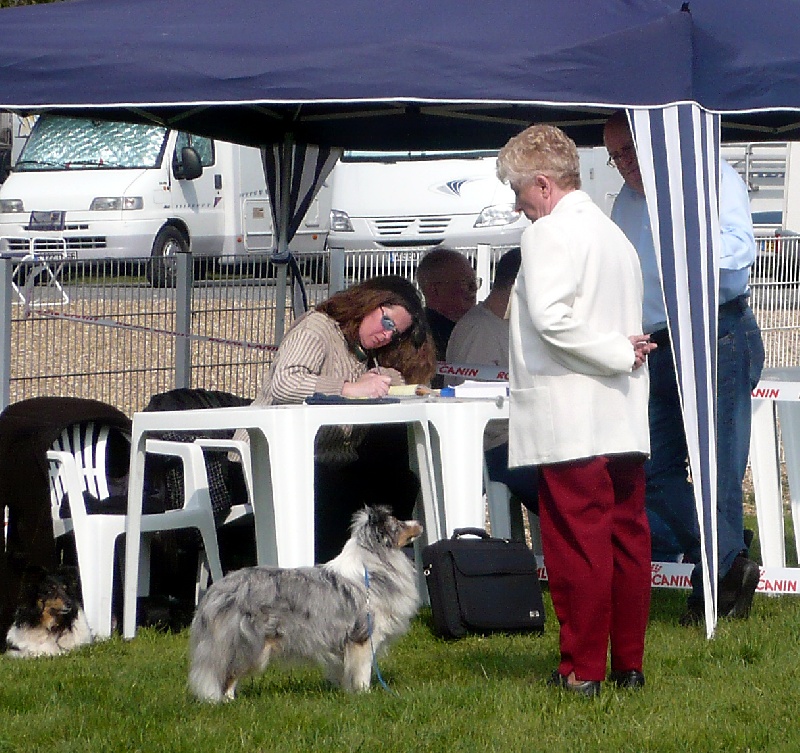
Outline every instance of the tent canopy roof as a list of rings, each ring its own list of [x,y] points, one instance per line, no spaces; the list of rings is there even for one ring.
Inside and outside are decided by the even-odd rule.
[[[709,108],[737,114],[771,107],[774,112],[726,117],[723,139],[788,139],[800,133],[800,89],[795,85],[800,55],[786,40],[785,28],[800,28],[800,12],[794,0],[747,1],[692,0],[688,13],[678,0],[590,0],[542,5],[524,0],[503,0],[466,10],[461,0],[387,0],[381,3],[354,0],[344,6],[324,0],[261,3],[239,0],[68,0],[62,3],[3,9],[4,51],[0,74],[0,106],[26,112],[60,109],[100,117],[157,121],[187,130],[250,144],[278,142],[288,130],[299,141],[354,148],[496,148],[530,122],[551,122],[564,127],[579,144],[600,144],[603,120],[614,109],[695,100]],[[754,131],[733,127],[756,122]]]

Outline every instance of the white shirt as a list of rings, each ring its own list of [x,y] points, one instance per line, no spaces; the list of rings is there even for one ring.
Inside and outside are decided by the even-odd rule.
[[[482,302],[471,309],[457,322],[449,339],[447,350],[447,362],[452,363],[463,363],[492,365],[508,369],[509,359],[509,321],[495,315]],[[499,420],[489,422],[484,437],[484,449],[488,450],[508,442],[508,422]],[[464,378],[447,376],[444,382],[449,385],[461,383]]]

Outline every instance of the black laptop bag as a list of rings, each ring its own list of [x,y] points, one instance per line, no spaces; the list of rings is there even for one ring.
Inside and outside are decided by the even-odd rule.
[[[545,615],[535,556],[525,543],[491,537],[485,530],[477,528],[463,528],[454,530],[452,538],[441,540],[425,547],[422,555],[435,632],[444,638],[459,638],[469,633],[544,631]]]

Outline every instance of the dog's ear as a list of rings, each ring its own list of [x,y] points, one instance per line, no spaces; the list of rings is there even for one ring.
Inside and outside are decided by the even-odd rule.
[[[24,570],[20,579],[20,589],[15,610],[14,621],[19,624],[33,626],[38,624],[41,618],[40,595],[40,589],[47,576],[46,568],[36,565],[28,565]]]
[[[368,523],[373,526],[380,526],[384,525],[388,518],[392,518],[392,511],[390,507],[385,505],[377,505],[373,506],[366,506],[367,518]]]
[[[70,596],[75,599],[80,600],[82,595],[81,587],[78,568],[66,565],[61,565],[57,571],[57,575],[62,581]]]

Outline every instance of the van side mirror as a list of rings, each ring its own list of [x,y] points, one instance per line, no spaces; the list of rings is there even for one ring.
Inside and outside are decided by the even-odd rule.
[[[173,160],[173,174],[176,179],[183,180],[194,180],[202,175],[203,169],[199,155],[193,147],[186,146],[181,149],[181,154],[180,161],[177,160],[177,154]]]

